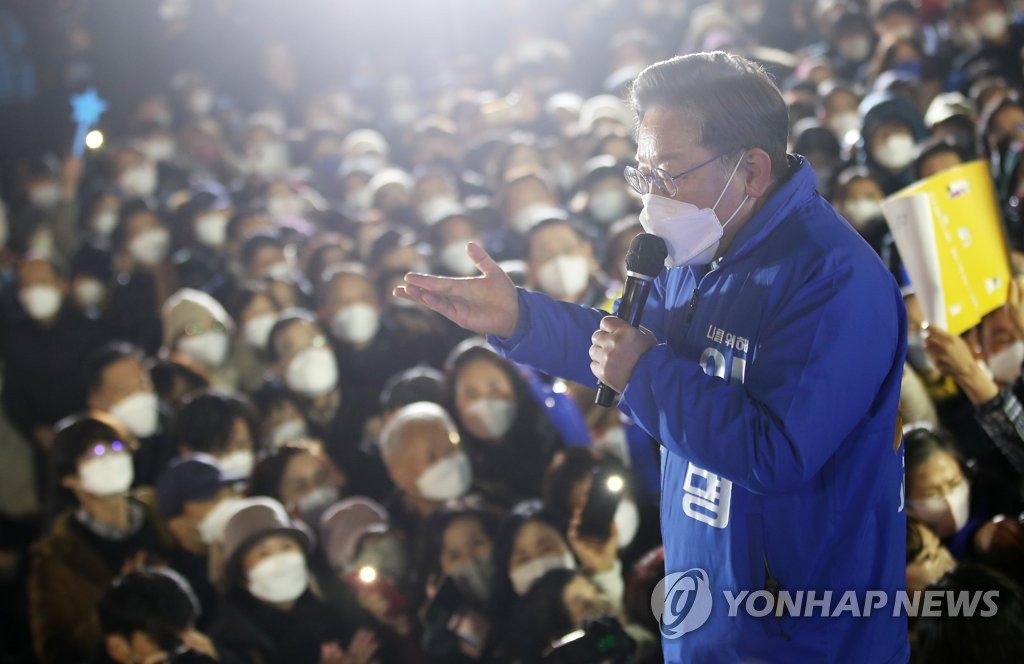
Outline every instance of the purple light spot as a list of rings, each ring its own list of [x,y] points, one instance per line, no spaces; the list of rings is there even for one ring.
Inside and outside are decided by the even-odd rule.
[[[118,452],[125,450],[124,444],[120,441],[113,441],[110,446],[111,450]]]
[[[105,447],[101,444],[97,444],[94,448],[94,455],[98,456],[102,456],[105,452]]]

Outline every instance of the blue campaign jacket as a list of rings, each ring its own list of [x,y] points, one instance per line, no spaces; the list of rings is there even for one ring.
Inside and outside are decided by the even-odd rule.
[[[905,520],[898,401],[906,344],[905,312],[898,285],[874,252],[816,191],[816,179],[805,159],[790,156],[791,174],[744,226],[720,261],[712,267],[667,269],[655,282],[642,322],[660,341],[637,362],[619,406],[662,445],[661,514],[667,573],[705,570],[713,601],[709,619],[701,627],[675,638],[662,637],[667,662],[800,662],[903,663],[910,659],[905,617],[893,617],[895,593],[905,587]],[[603,313],[520,290],[520,320],[514,337],[490,341],[512,359],[582,383],[594,384],[587,348]],[[888,592],[887,604],[867,617],[852,617],[850,608],[838,617],[752,617],[742,609],[732,618],[723,592],[768,590],[833,592],[833,611],[845,591],[857,591],[862,607],[867,590]]]

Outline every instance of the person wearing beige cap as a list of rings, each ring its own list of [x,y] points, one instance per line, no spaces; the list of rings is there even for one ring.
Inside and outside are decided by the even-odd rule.
[[[200,372],[219,387],[234,387],[237,377],[228,360],[231,350],[230,340],[234,329],[234,322],[221,304],[207,293],[185,287],[168,298],[162,307],[163,335],[162,354]]]
[[[308,560],[310,542],[307,534],[293,523],[280,503],[268,498],[250,498],[241,502],[225,527],[222,548],[226,559],[224,601],[218,621],[212,629],[212,635],[227,650],[244,661],[318,664],[322,661],[373,662],[377,643],[370,634],[345,623],[337,612],[315,594],[311,587]]]
[[[415,594],[407,552],[409,547],[402,534],[391,526],[387,512],[379,503],[366,498],[354,497],[342,501],[331,507],[321,518],[319,533],[323,554],[339,581],[353,592],[360,607],[375,619],[381,639],[381,661],[405,661],[398,653],[417,652],[420,648],[420,635],[414,613],[417,604],[411,599]]]

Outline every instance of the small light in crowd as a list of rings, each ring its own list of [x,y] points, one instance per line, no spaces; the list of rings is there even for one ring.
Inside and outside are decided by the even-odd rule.
[[[104,136],[102,132],[94,129],[87,133],[85,139],[85,144],[87,148],[95,150],[101,147],[104,143]]]
[[[370,584],[376,581],[377,577],[377,570],[371,566],[363,566],[358,573],[358,577],[361,582],[365,584]]]
[[[618,493],[622,490],[624,486],[624,482],[623,478],[619,475],[613,475],[608,478],[606,485],[609,491],[613,493]]]

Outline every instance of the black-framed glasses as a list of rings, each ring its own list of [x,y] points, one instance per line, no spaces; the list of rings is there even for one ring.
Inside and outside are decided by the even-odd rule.
[[[631,165],[626,166],[624,170],[624,177],[632,189],[641,195],[649,193],[652,185],[670,197],[674,197],[678,191],[676,181],[694,172],[731,152],[732,151],[719,154],[695,166],[676,175],[672,175],[659,168],[652,169],[649,175],[642,172],[637,168]]]

